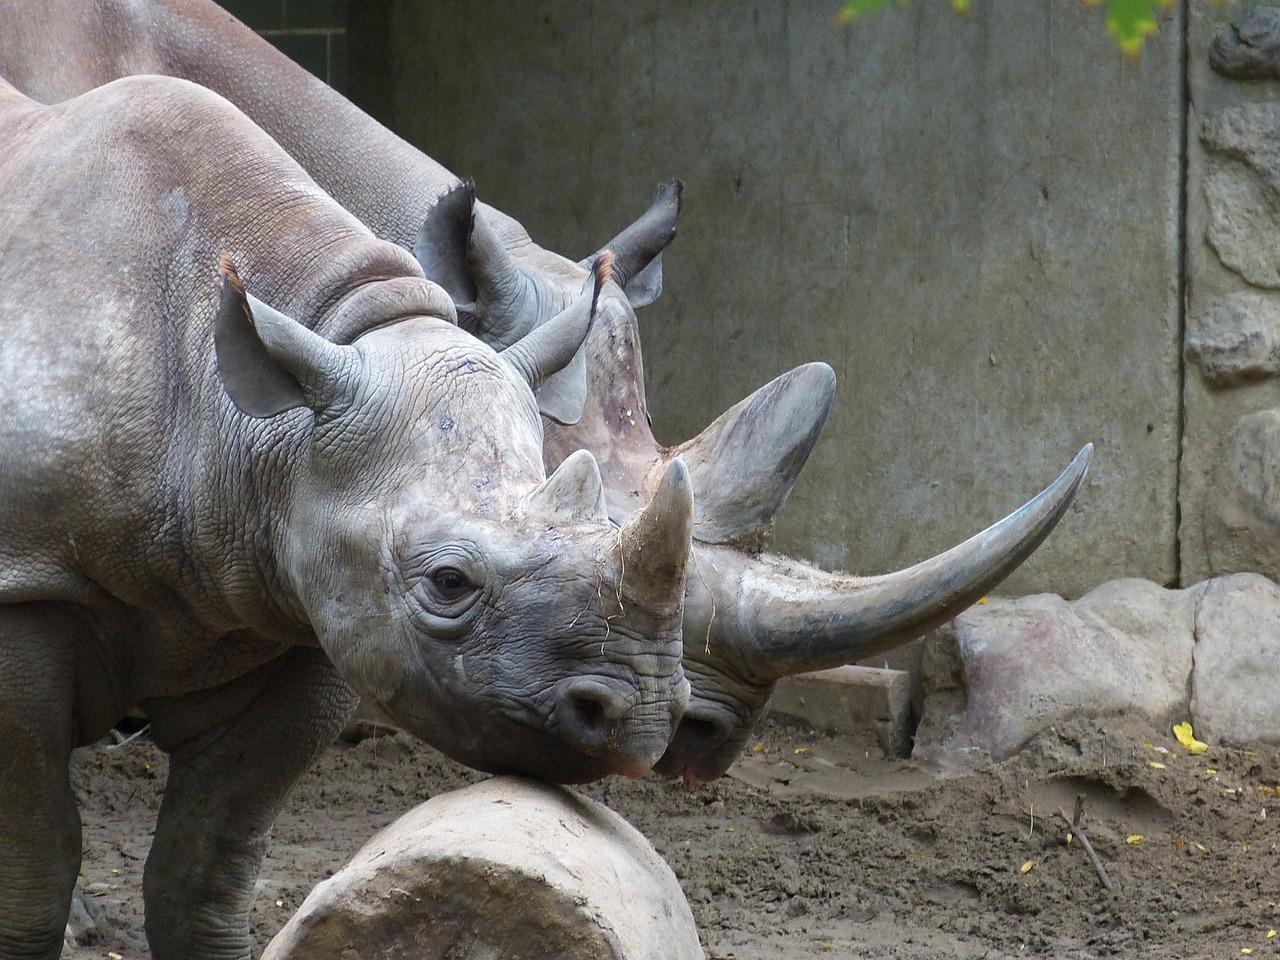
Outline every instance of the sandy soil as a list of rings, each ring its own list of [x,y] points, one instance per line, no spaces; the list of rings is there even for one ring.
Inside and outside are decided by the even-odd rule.
[[[711,958],[935,957],[939,958],[1092,957],[1228,958],[1280,956],[1280,751],[1211,748],[1200,756],[1187,753],[1169,734],[1115,720],[1064,727],[1042,736],[1020,757],[961,779],[938,781],[909,763],[882,759],[869,741],[821,735],[769,721],[729,777],[693,791],[659,779],[609,781],[586,789],[635,824],[667,859],[682,882]],[[479,778],[401,735],[333,746],[304,780],[278,823],[254,908],[254,932],[265,945],[316,883],[337,869],[374,831],[428,797]],[[145,958],[140,896],[141,871],[165,772],[165,758],[144,740],[117,749],[93,748],[82,789],[86,847],[82,880],[114,928],[108,941],[65,951],[69,958]],[[1115,889],[1106,890],[1077,840],[1069,844],[1059,808],[1070,814],[1077,794],[1085,797],[1083,828],[1099,853]]]

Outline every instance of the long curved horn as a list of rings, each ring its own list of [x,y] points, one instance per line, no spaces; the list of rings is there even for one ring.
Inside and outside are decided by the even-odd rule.
[[[600,290],[609,278],[612,265],[612,256],[606,251],[594,260],[588,288],[570,305],[546,323],[538,327],[498,355],[518,371],[535,391],[547,377],[567,366],[577,353],[586,337],[595,313]]]
[[[675,236],[676,223],[681,207],[683,184],[677,180],[659,186],[654,200],[646,212],[601,249],[611,251],[615,258],[614,280],[628,292],[634,306],[641,306],[655,300],[661,289],[660,254]],[[654,276],[638,286],[644,287],[644,291],[632,291],[633,283],[652,263],[657,267]]]
[[[902,571],[871,578],[844,577],[776,562],[773,569],[757,561],[743,570],[740,586],[742,594],[738,611],[746,635],[754,635],[758,645],[753,654],[758,679],[768,680],[849,663],[888,650],[921,635],[962,612],[1018,567],[1045,539],[1067,510],[1088,469],[1093,449],[1089,443],[1051,485],[1017,511],[956,547]]]
[[[675,449],[689,467],[695,493],[695,536],[703,543],[730,544],[756,550],[771,528],[773,516],[786,500],[818,438],[834,398],[835,376],[828,364],[818,362],[802,365],[779,377],[735,405],[697,436]]]
[[[692,542],[693,491],[687,468],[678,457],[668,464],[652,500],[619,530],[618,537],[621,548],[620,590],[629,597],[641,600],[652,610],[667,607],[674,612],[680,609],[685,590],[685,578]]]

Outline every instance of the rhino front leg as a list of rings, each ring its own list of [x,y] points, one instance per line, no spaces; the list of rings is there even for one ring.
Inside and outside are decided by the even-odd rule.
[[[81,823],[67,772],[74,732],[74,651],[83,623],[65,609],[49,604],[0,605],[0,850],[5,855],[0,878],[0,960],[57,960],[61,953],[65,927],[81,854]]]
[[[249,909],[257,875],[275,817],[290,787],[343,726],[357,701],[320,649],[298,647],[217,691],[147,705],[157,743],[170,754],[170,770],[153,842],[144,871],[145,929],[154,960],[247,960],[251,955]]]

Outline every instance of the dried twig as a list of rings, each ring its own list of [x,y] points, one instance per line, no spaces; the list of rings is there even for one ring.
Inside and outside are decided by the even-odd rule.
[[[1081,825],[1084,807],[1084,795],[1077,795],[1075,802],[1073,818],[1068,818],[1065,812],[1060,809],[1059,813],[1070,829],[1073,835],[1079,838],[1081,845],[1090,859],[1104,887],[1110,891],[1115,890],[1099,857],[1084,832]]]

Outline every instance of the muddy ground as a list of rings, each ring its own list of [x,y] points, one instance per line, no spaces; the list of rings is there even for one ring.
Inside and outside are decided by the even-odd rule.
[[[1280,750],[1215,747],[1195,756],[1178,745],[1171,734],[1117,720],[1071,725],[1042,736],[1021,756],[971,776],[939,781],[908,763],[883,759],[869,740],[825,736],[770,720],[728,778],[693,790],[654,778],[636,782],[615,779],[585,790],[625,816],[647,836],[680,877],[711,958],[935,957],[939,958],[1090,957],[1230,958],[1280,956]],[[252,918],[261,945],[279,929],[316,882],[332,873],[377,829],[432,795],[479,778],[400,734],[333,746],[300,785],[277,825]],[[66,958],[145,958],[140,896],[141,871],[164,776],[165,758],[144,740],[116,749],[93,748],[83,786],[85,853],[82,881],[110,918],[113,934],[103,943],[66,950]],[[1101,857],[1114,889],[1108,892],[1077,840],[1069,844],[1059,808],[1070,814],[1077,794],[1085,797],[1083,829]]]

